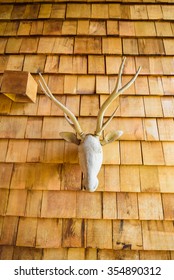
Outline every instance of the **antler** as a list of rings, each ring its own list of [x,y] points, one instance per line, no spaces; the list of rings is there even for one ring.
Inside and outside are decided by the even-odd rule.
[[[41,80],[39,80],[39,83],[42,89],[46,96],[47,96],[52,100],[53,100],[58,107],[64,112],[65,117],[68,122],[74,129],[81,138],[84,138],[84,132],[83,132],[77,119],[73,113],[59,101],[54,97],[49,88],[47,85],[45,80],[41,74],[42,73],[39,73]]]
[[[118,108],[118,106],[113,113],[105,123],[103,123],[103,120],[105,112],[111,103],[122,93],[132,85],[135,81],[141,69],[141,67],[139,67],[133,78],[125,85],[121,87],[121,80],[125,62],[126,58],[124,57],[120,66],[117,80],[116,85],[114,89],[110,95],[103,104],[100,109],[98,115],[97,120],[97,124],[96,128],[95,135],[100,136],[102,132],[113,118]]]

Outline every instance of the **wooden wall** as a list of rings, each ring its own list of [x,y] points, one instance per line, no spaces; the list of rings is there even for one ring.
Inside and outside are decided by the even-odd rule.
[[[174,0],[98,0],[92,1],[40,0],[0,0],[0,84],[4,70],[29,71],[37,82],[38,70],[42,72],[50,88],[57,98],[72,110],[86,132],[94,132],[99,108],[114,86],[122,56],[127,57],[123,78],[123,83],[127,82],[134,74],[139,65],[143,68],[134,85],[119,98],[120,106],[116,116],[107,129],[122,129],[124,133],[120,140],[104,147],[104,162],[99,176],[100,184],[96,193],[81,192],[81,173],[78,163],[76,146],[64,142],[58,133],[62,131],[73,131],[66,122],[61,111],[38,89],[37,103],[15,103],[0,93],[0,259],[174,259],[174,98],[174,21]],[[115,102],[107,112],[106,116],[110,115],[116,105]]]

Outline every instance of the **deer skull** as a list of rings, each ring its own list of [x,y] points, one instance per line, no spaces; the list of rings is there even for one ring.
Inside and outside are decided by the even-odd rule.
[[[142,67],[139,67],[133,78],[125,85],[121,87],[121,80],[125,61],[124,57],[121,63],[115,88],[103,104],[100,109],[98,114],[97,121],[96,131],[92,134],[85,134],[82,130],[78,121],[74,114],[66,107],[54,97],[47,85],[41,73],[39,73],[41,79],[39,82],[42,89],[47,96],[56,103],[59,108],[63,110],[65,117],[68,122],[74,129],[76,133],[68,132],[61,132],[60,134],[63,139],[74,144],[78,145],[78,151],[79,163],[82,169],[83,177],[82,187],[86,190],[93,192],[97,189],[98,185],[98,180],[97,176],[100,170],[102,164],[103,158],[103,154],[102,145],[110,143],[118,139],[123,133],[122,131],[112,131],[108,133],[101,139],[102,133],[114,116],[118,108],[118,106],[113,113],[106,122],[103,122],[105,112],[111,103],[121,94],[134,83]]]

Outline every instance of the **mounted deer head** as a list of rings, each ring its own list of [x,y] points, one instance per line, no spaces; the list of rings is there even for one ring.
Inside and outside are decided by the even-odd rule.
[[[41,79],[39,82],[41,87],[43,91],[50,99],[54,101],[57,105],[64,113],[65,117],[68,122],[73,128],[77,134],[70,132],[61,132],[60,134],[63,139],[74,144],[78,145],[78,149],[79,163],[81,167],[83,174],[83,182],[82,184],[83,188],[91,192],[95,191],[98,185],[98,180],[97,176],[100,170],[103,160],[103,156],[102,145],[110,143],[118,139],[123,133],[122,131],[112,131],[108,133],[101,140],[100,138],[103,132],[106,127],[110,122],[114,116],[118,108],[118,106],[113,113],[106,122],[103,121],[105,112],[109,106],[114,100],[134,83],[142,67],[139,67],[133,78],[125,85],[123,87],[121,84],[122,75],[126,58],[123,58],[119,71],[117,81],[114,89],[112,92],[100,108],[97,119],[97,125],[94,134],[85,134],[81,128],[79,123],[77,119],[73,113],[53,96],[44,79],[40,73],[39,74]]]

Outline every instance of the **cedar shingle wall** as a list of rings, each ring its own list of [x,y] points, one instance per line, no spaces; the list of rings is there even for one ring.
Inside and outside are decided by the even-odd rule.
[[[143,66],[141,72],[135,83],[119,99],[120,106],[116,116],[106,130],[121,129],[124,133],[120,140],[104,147],[104,160],[99,176],[100,185],[95,193],[81,192],[81,172],[78,164],[77,147],[64,142],[60,137],[59,132],[72,130],[65,120],[61,111],[39,90],[36,103],[22,104],[12,102],[0,93],[0,259],[174,259],[174,125],[174,52],[173,48],[174,24],[174,0],[160,0],[80,1],[76,4],[71,1],[36,1],[0,0],[0,84],[4,70],[29,71],[38,80],[37,70],[42,72],[51,90],[61,102],[67,105],[79,119],[85,132],[94,132],[98,110],[114,86],[122,55],[127,56],[122,83],[127,82],[134,74],[139,65]],[[117,100],[105,114],[109,117],[118,102]]]

